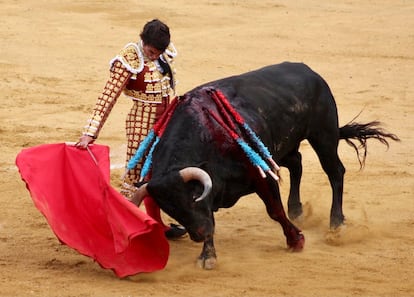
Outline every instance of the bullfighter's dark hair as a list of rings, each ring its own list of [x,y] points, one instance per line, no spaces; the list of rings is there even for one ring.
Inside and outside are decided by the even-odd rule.
[[[140,35],[141,39],[145,45],[149,45],[163,52],[168,46],[170,42],[170,31],[168,26],[164,23],[158,19],[154,19],[146,23]]]

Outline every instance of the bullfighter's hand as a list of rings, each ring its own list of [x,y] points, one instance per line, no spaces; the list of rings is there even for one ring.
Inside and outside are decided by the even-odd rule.
[[[90,136],[86,135],[84,135],[80,137],[79,142],[76,143],[76,147],[83,149],[86,149],[89,144],[93,143],[94,140],[95,139]]]

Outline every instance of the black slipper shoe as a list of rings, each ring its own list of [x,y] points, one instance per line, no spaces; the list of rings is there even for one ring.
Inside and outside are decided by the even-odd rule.
[[[165,235],[168,239],[172,240],[181,238],[182,237],[187,233],[186,229],[182,226],[175,224],[170,224],[170,229],[169,229],[165,231]]]

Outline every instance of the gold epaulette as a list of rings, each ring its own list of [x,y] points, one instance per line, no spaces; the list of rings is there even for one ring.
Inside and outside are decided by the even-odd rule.
[[[128,43],[120,52],[118,55],[113,58],[110,62],[110,66],[112,67],[115,61],[120,61],[127,70],[134,74],[138,74],[139,73],[143,70],[144,66],[144,60],[143,55],[139,48],[137,44],[133,43]]]
[[[173,43],[171,41],[170,43],[166,49],[164,53],[167,54],[170,59],[172,59],[176,57],[178,53]]]

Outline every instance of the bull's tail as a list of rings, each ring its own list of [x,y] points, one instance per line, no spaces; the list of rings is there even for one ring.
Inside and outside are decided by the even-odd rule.
[[[389,143],[387,138],[391,139],[395,141],[401,141],[395,134],[389,133],[380,127],[381,123],[378,121],[373,121],[368,123],[364,124],[353,122],[347,124],[339,129],[339,139],[344,139],[348,144],[354,148],[357,154],[358,158],[361,168],[363,168],[365,164],[365,160],[367,155],[367,140],[371,138],[377,139],[379,141],[383,144],[389,147]],[[357,140],[359,143],[359,145],[355,144],[352,140]],[[360,151],[362,148],[362,152]]]

